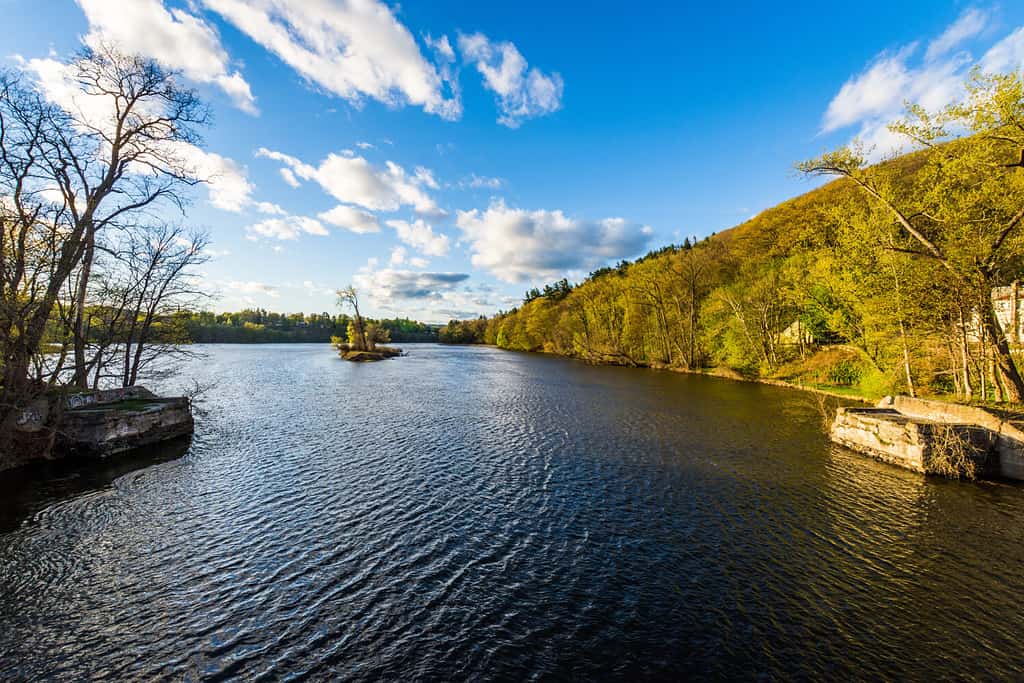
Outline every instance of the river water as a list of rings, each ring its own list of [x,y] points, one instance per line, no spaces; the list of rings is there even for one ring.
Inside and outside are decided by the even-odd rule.
[[[1020,638],[1024,630],[1024,487],[952,482],[915,475],[829,446],[816,398],[793,390],[692,376],[605,367],[478,347],[408,346],[409,357],[373,364],[346,364],[326,345],[211,346],[184,374],[210,385],[195,440],[90,468],[0,474],[0,679],[280,680],[289,678],[394,680],[659,678],[1010,679],[1024,677]]]

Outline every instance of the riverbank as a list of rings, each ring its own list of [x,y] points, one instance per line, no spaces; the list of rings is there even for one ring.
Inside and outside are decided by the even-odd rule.
[[[814,394],[872,405],[881,397],[871,397],[858,394],[839,387],[829,388],[800,384],[772,378],[765,378],[747,377],[728,368],[715,368],[703,370],[691,370],[666,366],[665,368],[650,368],[685,374],[700,375],[741,382],[754,383],[794,389]]]

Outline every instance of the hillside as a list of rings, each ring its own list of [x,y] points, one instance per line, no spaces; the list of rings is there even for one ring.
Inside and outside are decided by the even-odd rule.
[[[480,341],[511,349],[554,353],[587,361],[779,379],[865,395],[899,392],[997,399],[1008,390],[1007,375],[995,373],[1000,334],[963,326],[979,317],[978,301],[988,301],[991,289],[1018,277],[1024,259],[1024,238],[1007,239],[1000,253],[984,254],[998,226],[1018,209],[1024,190],[1008,164],[993,163],[1018,153],[1011,145],[997,148],[979,139],[967,138],[854,171],[890,204],[904,206],[941,259],[921,248],[885,205],[848,178],[834,180],[762,212],[747,221],[695,244],[671,245],[615,267],[600,269],[574,287],[564,282],[529,292],[521,307],[486,320],[450,323],[441,340]],[[990,258],[1006,264],[981,277],[969,268]]]

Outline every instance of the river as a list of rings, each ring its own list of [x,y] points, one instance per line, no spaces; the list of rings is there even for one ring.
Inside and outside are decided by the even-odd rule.
[[[962,483],[923,477],[830,446],[815,396],[782,388],[668,373],[607,367],[480,347],[408,346],[409,356],[380,363],[346,364],[326,345],[208,346],[182,375],[209,385],[194,440],[94,467],[0,474],[0,679],[280,680],[294,678],[371,680],[641,678],[1013,679],[1024,675],[1019,639],[1024,630],[1024,487],[999,483]]]

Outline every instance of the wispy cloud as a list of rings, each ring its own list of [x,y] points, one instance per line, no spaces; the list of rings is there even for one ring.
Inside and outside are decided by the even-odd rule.
[[[1024,28],[1020,28],[990,47],[978,60],[964,47],[987,32],[991,25],[991,14],[984,10],[972,8],[964,12],[922,51],[920,42],[915,42],[897,49],[879,54],[860,72],[850,77],[830,102],[822,119],[821,133],[829,133],[853,127],[857,128],[856,136],[871,150],[872,159],[903,150],[909,141],[888,131],[888,125],[901,116],[906,102],[918,103],[928,109],[937,109],[960,99],[964,93],[963,86],[970,68],[976,64],[986,71],[1007,71],[1024,66]]]

